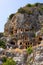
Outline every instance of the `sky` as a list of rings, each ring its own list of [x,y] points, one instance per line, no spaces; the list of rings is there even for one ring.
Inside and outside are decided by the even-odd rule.
[[[4,32],[4,26],[7,21],[9,15],[13,13],[16,13],[19,8],[24,6],[29,3],[33,3],[31,4],[38,2],[43,3],[43,0],[0,0],[0,32]]]

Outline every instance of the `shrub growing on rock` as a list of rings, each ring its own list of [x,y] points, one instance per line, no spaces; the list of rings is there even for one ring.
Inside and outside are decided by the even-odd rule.
[[[11,16],[10,14],[8,19],[11,20],[14,15],[15,14],[11,14]]]
[[[35,3],[35,6],[38,6],[39,4],[40,3]]]
[[[32,5],[30,4],[25,5],[28,7],[32,7]]]
[[[16,62],[11,59],[7,59],[7,61],[2,64],[4,65],[16,65]]]
[[[33,50],[31,46],[28,48],[27,49],[27,53],[30,54],[34,51]]]
[[[21,13],[25,13],[25,10],[22,8],[21,8],[17,10],[19,11],[17,12]]]
[[[0,38],[4,36],[3,33],[0,33]]]
[[[8,57],[3,57],[3,60],[1,61],[6,62],[7,58]]]
[[[7,44],[2,40],[0,40],[0,47],[5,48],[5,44]]]

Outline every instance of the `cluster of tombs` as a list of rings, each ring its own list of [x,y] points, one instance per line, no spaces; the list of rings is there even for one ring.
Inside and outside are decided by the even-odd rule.
[[[14,48],[18,48],[17,47],[21,49],[26,48],[30,47],[28,46],[33,46],[37,45],[41,43],[42,37],[43,36],[39,35],[36,37],[35,36],[34,32],[32,32],[29,28],[29,24],[30,26],[29,22],[23,23],[25,22],[21,22],[25,20],[23,20],[24,16],[21,14],[20,13],[17,17],[17,15],[13,17],[11,21],[7,21],[9,22],[5,25],[5,30],[4,30],[6,38],[7,37],[11,39],[7,42],[10,44],[14,46]]]
[[[7,42],[9,43],[7,44],[9,47],[10,49],[10,47],[14,48],[18,48],[23,49],[27,48],[31,46],[35,46],[41,44],[41,42],[42,38],[40,37],[36,38],[34,38],[31,40],[26,38],[17,40],[15,38],[11,38],[11,40]]]

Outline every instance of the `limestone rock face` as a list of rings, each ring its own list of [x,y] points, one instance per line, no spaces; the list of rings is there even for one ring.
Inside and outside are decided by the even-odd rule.
[[[40,65],[43,64],[43,40],[36,50],[36,55],[34,59],[35,59],[35,63]]]
[[[14,57],[13,60],[16,61],[17,65],[26,65],[27,57],[28,57],[27,52],[24,51],[22,54],[18,54],[18,56]]]
[[[15,31],[16,28],[17,30],[17,32],[23,32],[18,30],[20,29],[18,28],[25,30],[23,29],[28,29],[30,32],[30,30],[33,31],[31,30],[38,31],[40,29],[41,25],[40,26],[40,21],[37,19],[38,17],[37,18],[33,15],[23,14],[19,13],[15,15],[14,15],[12,19],[13,20],[8,20],[8,21],[5,25],[5,31],[6,35],[9,34],[9,36],[12,32],[12,34],[16,34],[14,33]],[[42,17],[43,17],[43,16],[42,15]],[[40,19],[40,18],[39,17],[39,19]]]
[[[38,20],[38,15],[36,19],[36,15],[32,15],[17,13],[19,14],[15,14],[12,19],[13,20],[8,20],[8,21],[5,25],[5,33],[11,34],[9,33],[13,32],[11,33],[15,34],[13,33],[16,28],[18,31],[16,32],[20,31],[18,30],[19,28],[22,29],[28,29],[30,32],[30,30],[33,31],[31,30],[38,31],[39,30],[41,25],[40,24],[40,20],[39,22],[40,17],[40,15]],[[42,15],[41,17],[43,17]],[[43,19],[42,18],[42,20],[43,20]],[[14,29],[14,30],[13,31],[13,29]]]
[[[12,58],[15,62],[16,60],[16,65],[43,65],[43,3],[39,3],[32,5],[28,4],[28,6],[24,6],[23,8],[20,8],[16,14],[11,14],[6,23],[4,29],[4,35],[3,37],[3,33],[0,33],[0,39],[4,41],[5,43],[6,41],[6,46],[5,44],[6,48],[7,49],[4,49],[0,48],[0,54],[2,58],[3,54],[5,56],[8,58]],[[30,54],[27,53],[27,48],[29,48],[31,46],[33,50],[34,51]],[[2,63],[3,62],[0,63],[1,65]],[[30,51],[31,53],[31,50]]]
[[[5,36],[12,38],[10,39],[13,40],[14,44],[16,43],[18,47],[19,46],[19,48],[23,45],[24,47],[25,43],[29,48],[29,44],[32,43],[33,43],[33,37],[34,39],[36,35],[34,34],[37,34],[38,35],[37,31],[38,33],[38,31],[42,32],[40,31],[43,27],[42,23],[43,25],[43,11],[42,13],[43,9],[42,7],[43,5],[40,4],[40,5],[32,7],[24,7],[22,8],[26,11],[23,13],[19,12],[21,13],[15,13],[17,14],[13,15],[12,19],[8,19],[7,23],[5,24],[4,33],[5,31]],[[19,42],[20,46],[18,44],[19,39],[20,40],[22,41]],[[39,35],[40,37],[41,33],[39,33]],[[23,11],[22,10],[22,12],[23,12]],[[30,41],[31,41],[31,42],[30,43]],[[36,43],[37,43],[37,42],[36,41]]]

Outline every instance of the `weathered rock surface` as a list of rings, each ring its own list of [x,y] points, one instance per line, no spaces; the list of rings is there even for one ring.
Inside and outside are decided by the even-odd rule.
[[[14,61],[16,61],[17,65],[29,65],[27,64],[34,65],[42,65],[43,63],[43,45],[39,45],[37,48],[36,47],[33,49],[33,53],[29,55],[28,56],[26,51],[21,52],[23,51],[20,51],[24,49],[22,48],[26,48],[29,47],[29,46],[31,43],[34,47],[35,44],[39,43],[37,44],[40,44],[41,41],[41,44],[43,44],[43,40],[42,42],[43,38],[43,2],[42,4],[40,3],[36,6],[29,7],[27,6],[23,7],[22,11],[23,10],[22,12],[17,12],[15,15],[14,13],[10,20],[8,17],[8,20],[6,24],[5,23],[4,31],[4,35],[5,35],[3,38],[3,34],[0,34],[0,37],[2,41],[3,39],[6,43],[6,49],[4,49],[4,53],[2,53],[1,49],[0,52],[0,56],[1,54],[4,55],[9,58],[9,57],[13,58]],[[16,48],[17,48],[21,48],[19,49],[20,53],[18,52],[17,49],[16,50],[17,52],[15,52],[15,47]],[[41,38],[38,37],[42,36],[41,37]],[[0,64],[2,63],[1,61]],[[34,45],[32,44],[34,43]]]

